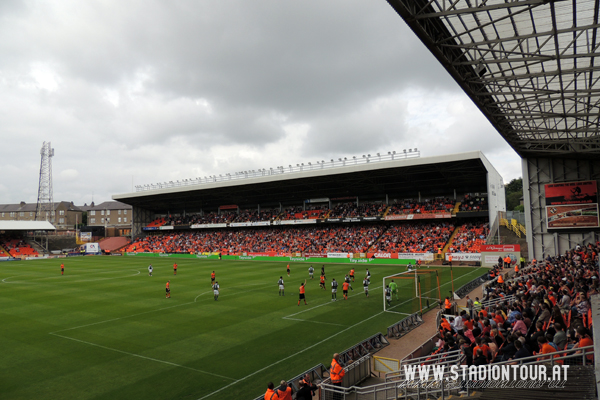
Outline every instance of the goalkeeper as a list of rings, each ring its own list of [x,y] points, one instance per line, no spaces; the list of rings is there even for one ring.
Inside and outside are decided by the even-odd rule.
[[[394,295],[395,299],[398,300],[398,287],[394,280],[391,280],[389,287],[391,290],[392,295]]]

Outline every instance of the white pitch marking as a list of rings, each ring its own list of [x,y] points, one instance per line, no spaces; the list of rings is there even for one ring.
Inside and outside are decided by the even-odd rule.
[[[24,277],[24,275],[18,276],[14,276],[6,278],[1,281],[4,283],[8,283],[31,284],[37,281],[43,281],[57,279],[67,280],[69,283],[90,282],[100,281],[105,280],[109,280],[120,279],[139,275],[141,271],[137,270],[132,270],[137,272],[137,273],[129,275],[107,278],[88,279],[74,280],[69,280],[69,278],[75,278],[79,276],[87,276],[83,274],[69,275],[65,276],[63,275],[57,276],[32,279],[26,281],[10,282],[6,282],[6,280],[17,277]],[[115,271],[106,271],[104,272],[100,272],[97,274],[106,273],[111,273]]]
[[[286,317],[282,317],[282,319],[289,320],[304,322],[320,324],[331,325],[345,327],[348,325],[337,324],[335,323],[322,322],[318,321],[307,320],[291,318]]]
[[[351,326],[336,333],[323,340],[303,349],[298,352],[280,360],[272,364],[254,372],[215,391],[198,399],[199,400],[203,400],[216,394],[222,391],[263,371],[276,365],[288,360],[317,346],[357,326],[362,323],[385,313],[385,310],[370,317]],[[482,268],[463,275],[460,277],[465,276],[477,271]],[[411,299],[400,304],[403,304],[409,301],[413,301]],[[439,286],[444,286],[449,283],[447,283]]]
[[[116,352],[147,360],[153,361],[173,366],[182,368],[209,375],[225,379],[232,380],[236,379],[225,376],[189,367],[171,362],[162,360],[124,351],[93,343],[54,333],[51,333],[52,335],[66,339],[78,342],[100,348],[107,350]]]
[[[137,316],[169,309],[179,307],[186,305],[192,304],[195,302],[189,302],[180,304],[148,311],[143,312],[122,317],[115,318],[92,323],[64,329],[52,332],[49,332],[49,334],[55,334],[59,332],[63,332],[71,330],[74,330],[86,327],[91,326],[102,324],[109,322],[125,319]]]
[[[286,316],[281,318],[288,319],[290,317],[309,311],[310,311],[317,308],[328,305],[331,305],[336,302],[329,302],[329,301],[322,304],[312,307],[303,310]],[[350,296],[348,297],[355,297],[364,294],[364,292],[360,292]],[[383,287],[379,286],[377,287],[369,290],[373,291]]]

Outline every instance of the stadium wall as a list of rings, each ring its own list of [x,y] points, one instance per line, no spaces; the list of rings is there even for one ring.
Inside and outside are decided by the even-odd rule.
[[[378,264],[407,265],[409,264],[416,265],[416,259],[390,259],[368,258],[354,259],[356,258],[322,258],[300,257],[279,257],[257,256],[233,256],[223,255],[222,260],[261,261],[301,262],[320,264],[333,263],[356,264]],[[126,256],[141,257],[168,258],[187,258],[200,259],[219,260],[219,255],[188,254],[147,253],[146,253],[122,253]]]
[[[526,158],[522,160],[523,184],[523,199],[525,207],[525,221],[529,258],[542,259],[547,256],[556,256],[579,245],[584,245],[588,243],[594,243],[600,239],[600,228],[579,228],[575,227],[568,229],[548,230],[547,223],[545,189],[545,185],[549,184],[593,180],[599,183],[600,179],[600,160],[596,159],[570,158]]]

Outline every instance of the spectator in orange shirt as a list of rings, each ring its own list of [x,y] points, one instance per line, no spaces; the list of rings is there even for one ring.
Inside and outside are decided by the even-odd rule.
[[[579,342],[572,348],[580,348],[588,346],[593,345],[593,341],[592,339],[588,334],[586,328],[580,326],[577,330],[575,335],[578,340],[579,338]],[[591,362],[594,358],[593,354],[591,354],[586,356],[586,359]],[[579,354],[583,351],[578,351]]]

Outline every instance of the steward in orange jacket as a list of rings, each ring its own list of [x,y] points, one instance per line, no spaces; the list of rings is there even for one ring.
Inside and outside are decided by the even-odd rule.
[[[279,396],[278,395],[275,391],[273,382],[269,382],[268,384],[268,388],[264,396],[264,399],[267,400],[279,400]]]
[[[330,376],[332,384],[336,386],[341,386],[343,377],[345,374],[343,367],[339,364],[338,360],[339,358],[339,354],[335,353],[332,360],[330,372]]]

